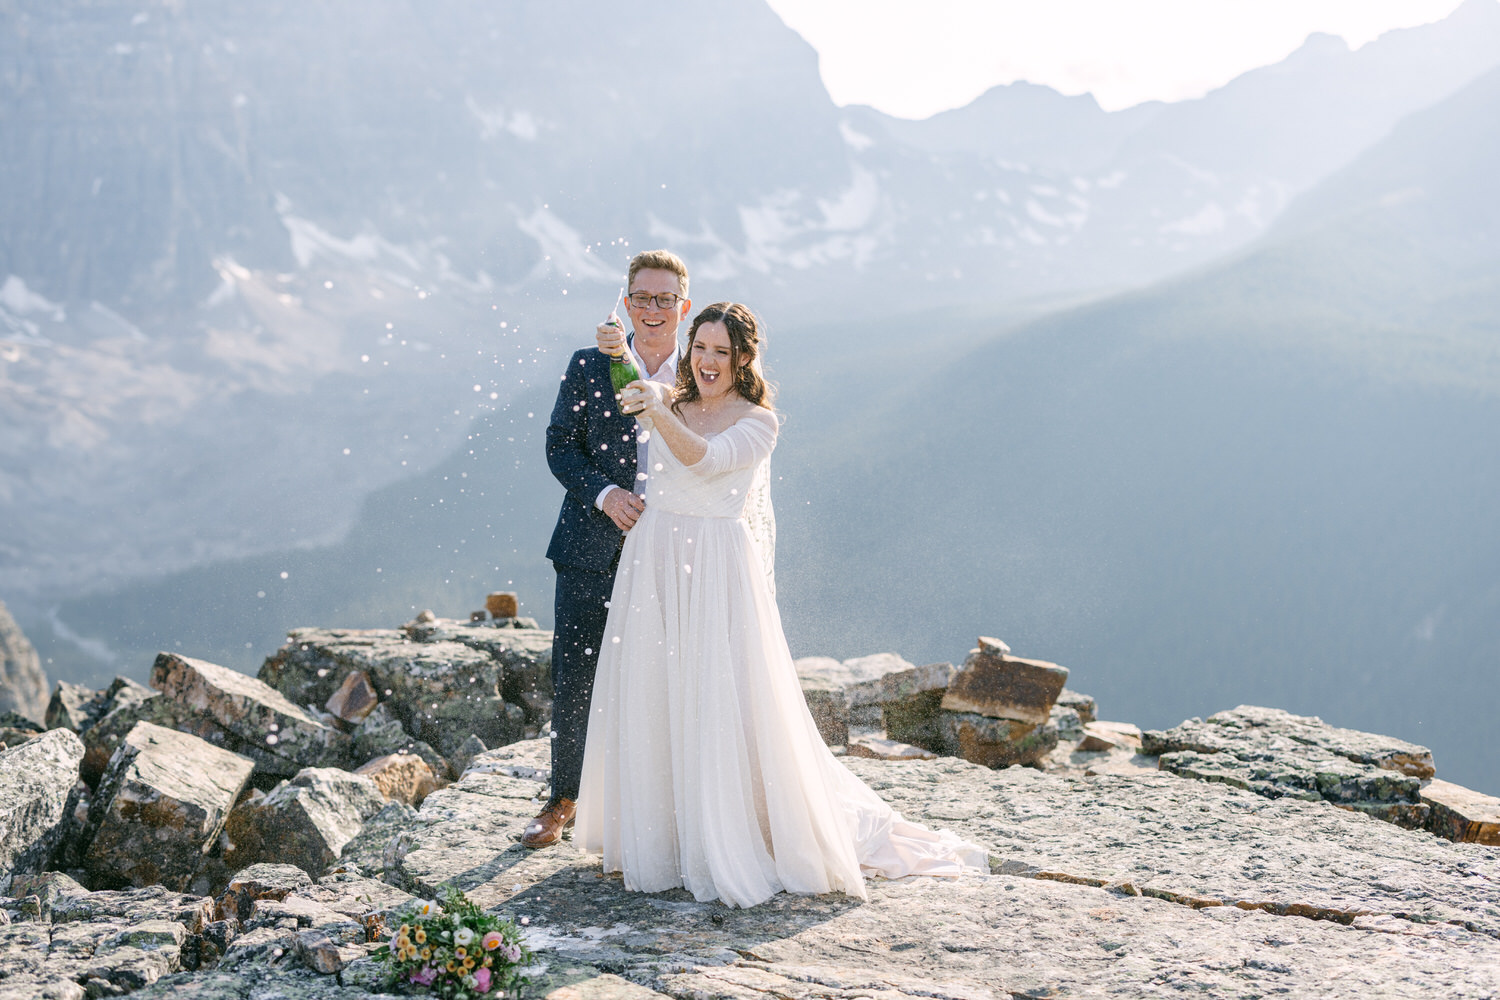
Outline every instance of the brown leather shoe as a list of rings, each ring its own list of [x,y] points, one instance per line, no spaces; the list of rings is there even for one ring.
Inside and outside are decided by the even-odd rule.
[[[561,837],[564,830],[573,825],[577,805],[574,800],[563,798],[547,805],[526,828],[521,838],[522,845],[528,848],[538,848],[556,843]]]

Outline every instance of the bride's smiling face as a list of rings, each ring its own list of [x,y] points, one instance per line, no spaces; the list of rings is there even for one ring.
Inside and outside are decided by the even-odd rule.
[[[719,397],[735,391],[736,381],[732,365],[733,351],[729,334],[723,322],[716,321],[701,324],[696,331],[691,350],[691,364],[693,374],[700,396],[705,399]]]

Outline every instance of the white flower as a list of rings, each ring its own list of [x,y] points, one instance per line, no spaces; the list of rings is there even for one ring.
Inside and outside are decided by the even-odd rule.
[[[467,926],[462,926],[454,932],[455,944],[466,947],[472,943],[475,937],[474,931]]]
[[[417,903],[416,912],[422,916],[439,916],[443,914],[443,909],[437,902],[429,900],[422,900]]]

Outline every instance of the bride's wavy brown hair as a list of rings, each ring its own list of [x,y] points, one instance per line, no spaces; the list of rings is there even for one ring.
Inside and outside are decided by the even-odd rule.
[[[723,322],[731,343],[730,367],[736,373],[734,389],[749,402],[771,410],[774,390],[761,374],[759,359],[759,324],[754,314],[743,304],[728,302],[717,302],[706,307],[695,316],[689,330],[687,347],[679,362],[672,409],[679,414],[681,405],[700,399],[700,393],[692,372],[692,352],[698,330],[704,323]]]

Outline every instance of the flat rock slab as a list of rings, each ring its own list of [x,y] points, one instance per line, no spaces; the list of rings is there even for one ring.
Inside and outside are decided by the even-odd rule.
[[[1354,762],[1399,772],[1419,779],[1434,777],[1435,770],[1431,753],[1427,748],[1391,737],[1331,726],[1316,717],[1297,716],[1278,709],[1244,705],[1203,719],[1191,719],[1169,730],[1145,732],[1142,750],[1150,755],[1187,750],[1203,753],[1215,753],[1262,746],[1283,747],[1287,742],[1320,748]]]
[[[0,751],[0,895],[6,893],[15,874],[39,872],[46,866],[66,828],[68,800],[78,777],[78,768],[84,754],[83,742],[71,731],[59,728],[29,740],[18,746]]]
[[[696,902],[687,893],[633,894],[568,843],[527,852],[513,841],[539,804],[542,782],[515,775],[537,767],[527,758],[505,773],[504,748],[484,755],[487,768],[432,796],[404,852],[400,869],[412,888],[425,894],[446,880],[460,885],[484,904],[525,921],[558,986],[581,989],[603,970],[672,996],[865,996],[1150,995],[1162,989],[1195,989],[1214,996],[1259,996],[1272,992],[1335,997],[1477,995],[1500,987],[1500,851],[1454,843],[1384,824],[1322,802],[1274,801],[1236,789],[1147,772],[1141,777],[1060,778],[1022,767],[993,771],[953,759],[904,762],[848,760],[848,766],[910,817],[990,846],[994,876],[873,882],[868,905],[841,896],[779,897],[745,912]],[[536,756],[524,743],[517,756]]]
[[[459,782],[430,796],[416,820],[394,832],[396,872],[426,896],[442,882],[456,883],[483,905],[519,921],[544,963],[526,994],[568,1000],[652,997],[938,998],[1004,1000],[1016,997],[1166,996],[1481,997],[1500,994],[1500,849],[1449,842],[1368,819],[1321,801],[1271,800],[1246,791],[1157,772],[1131,778],[1054,776],[1021,767],[994,771],[953,759],[898,762],[847,760],[847,765],[911,819],[947,828],[991,848],[991,874],[949,879],[916,878],[870,882],[868,903],[838,895],[777,897],[748,911],[695,902],[687,892],[633,893],[568,842],[530,852],[514,843],[545,790],[544,741],[484,753]],[[317,1000],[376,995],[375,968],[358,958],[335,976],[319,976],[301,963],[311,947],[300,929],[258,928],[234,943],[230,968],[172,975],[140,990],[143,997]],[[338,924],[326,924],[322,935],[336,941]]]
[[[1452,841],[1500,846],[1500,799],[1439,779],[1432,779],[1422,783],[1421,798],[1431,811],[1428,827],[1431,831]]]
[[[932,825],[950,824],[963,837],[988,846],[1004,871],[1033,878],[1055,878],[1160,896],[1191,906],[1231,906],[1344,920],[1385,914],[1416,926],[1443,923],[1500,939],[1500,849],[1452,843],[1422,831],[1402,829],[1322,801],[1274,800],[1231,787],[1188,780],[1164,773],[1138,772],[1134,775],[1056,776],[1021,767],[990,772],[956,760],[888,763],[849,759],[845,763],[908,817]]]

